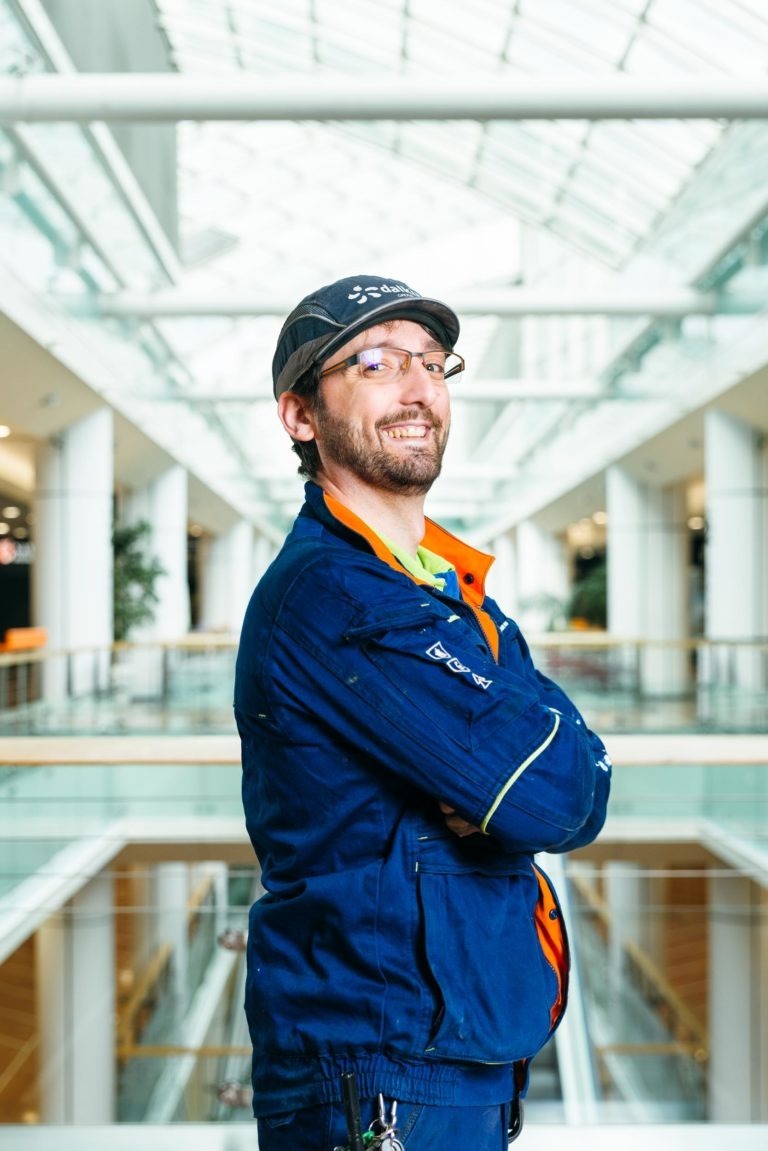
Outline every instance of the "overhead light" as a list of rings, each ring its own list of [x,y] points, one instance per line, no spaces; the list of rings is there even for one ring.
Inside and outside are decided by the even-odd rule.
[[[7,519],[18,519],[21,515],[21,509],[16,506],[10,505],[2,508],[2,515]]]
[[[29,535],[27,528],[21,526],[13,529],[13,535],[15,539],[20,540],[26,540]]]
[[[188,534],[193,537],[197,538],[203,535],[203,528],[198,524],[191,524],[188,529]]]
[[[687,525],[690,530],[694,531],[698,531],[703,529],[705,525],[704,517],[693,515],[687,521]]]
[[[593,513],[592,517],[592,521],[597,525],[605,525],[608,521],[608,514],[604,511],[600,510]]]
[[[0,521],[0,536],[3,536],[9,534],[11,529],[9,524]]]
[[[0,424],[0,439],[9,437],[11,434],[11,429],[8,425]]]

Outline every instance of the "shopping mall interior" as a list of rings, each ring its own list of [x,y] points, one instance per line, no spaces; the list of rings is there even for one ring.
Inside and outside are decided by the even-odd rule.
[[[259,866],[244,830],[232,688],[240,624],[251,590],[278,550],[302,502],[302,482],[272,399],[271,359],[283,318],[306,292],[343,276],[359,276],[362,293],[394,276],[457,310],[465,373],[451,388],[453,426],[442,473],[427,501],[428,515],[495,558],[488,589],[525,631],[538,667],[564,686],[608,747],[615,771],[607,824],[593,845],[543,861],[561,892],[572,947],[570,1005],[562,1026],[534,1062],[521,1147],[606,1147],[756,1151],[768,1144],[768,10],[760,0],[129,0],[0,0],[0,1143],[10,1151],[257,1149],[250,1094],[250,1042],[242,1005],[248,906],[261,894]]]

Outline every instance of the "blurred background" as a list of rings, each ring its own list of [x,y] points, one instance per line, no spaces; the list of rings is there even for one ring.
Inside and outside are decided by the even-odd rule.
[[[569,1016],[534,1067],[525,1136],[532,1151],[565,1136],[574,1148],[653,1138],[660,1148],[765,1147],[768,1128],[768,10],[757,0],[280,0],[0,0],[0,1124],[8,1148],[57,1149],[135,1146],[139,1124],[146,1148],[252,1148],[248,1040],[242,1009],[246,909],[261,890],[239,803],[239,749],[230,706],[237,636],[247,598],[299,510],[303,487],[272,399],[271,357],[283,317],[306,292],[341,276],[360,276],[361,292],[394,277],[447,301],[460,314],[466,371],[453,388],[454,425],[442,475],[427,501],[428,514],[496,557],[488,588],[525,630],[539,666],[565,686],[609,746],[616,772],[609,822],[597,843],[563,860],[544,859],[567,904],[574,963]]]

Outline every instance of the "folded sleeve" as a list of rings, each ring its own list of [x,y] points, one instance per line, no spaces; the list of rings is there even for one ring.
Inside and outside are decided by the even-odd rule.
[[[327,569],[314,566],[300,575],[286,593],[274,621],[261,670],[263,703],[272,724],[306,742],[333,739],[369,764],[369,770],[402,779],[450,805],[509,851],[563,851],[594,838],[604,821],[610,771],[605,749],[561,690],[535,671],[525,648],[514,668],[498,666],[470,618],[415,586],[404,595],[403,582],[369,569],[332,581]]]

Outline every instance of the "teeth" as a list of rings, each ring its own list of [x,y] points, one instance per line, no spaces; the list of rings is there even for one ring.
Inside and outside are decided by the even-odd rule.
[[[427,430],[424,426],[406,426],[392,428],[387,430],[387,435],[393,438],[424,438]]]

